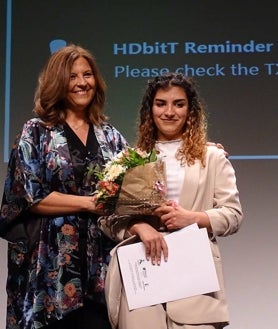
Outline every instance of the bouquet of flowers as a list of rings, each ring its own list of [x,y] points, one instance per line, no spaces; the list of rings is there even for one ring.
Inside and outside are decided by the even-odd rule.
[[[160,205],[165,200],[166,192],[165,163],[158,159],[155,151],[147,153],[134,148],[127,148],[106,164],[102,172],[96,174],[99,180],[94,193],[97,209],[102,211],[105,214],[131,215],[138,214],[151,215],[153,210]]]

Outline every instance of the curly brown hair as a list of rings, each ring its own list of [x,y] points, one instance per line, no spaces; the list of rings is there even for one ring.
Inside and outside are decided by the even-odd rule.
[[[87,50],[77,45],[72,44],[62,48],[51,55],[39,76],[36,90],[34,100],[35,105],[33,110],[36,115],[43,120],[45,124],[51,126],[65,123],[66,111],[65,101],[72,67],[74,61],[81,57],[85,58],[88,62],[93,72],[96,84],[96,91],[93,99],[86,111],[86,119],[92,123],[98,125],[107,119],[103,112],[104,108],[106,84],[102,77],[96,64],[94,56]]]
[[[139,115],[138,132],[137,136],[136,147],[148,152],[150,152],[155,146],[158,131],[153,119],[153,115],[152,111],[153,103],[156,94],[159,89],[166,89],[172,86],[175,86],[183,88],[188,98],[188,113],[182,136],[183,143],[177,154],[177,158],[183,165],[186,161],[188,165],[194,164],[195,160],[199,159],[204,167],[205,165],[205,160],[207,136],[207,123],[204,105],[201,100],[196,89],[195,83],[192,79],[187,77],[180,73],[168,73],[166,74],[155,78],[151,81],[149,81],[142,99]]]

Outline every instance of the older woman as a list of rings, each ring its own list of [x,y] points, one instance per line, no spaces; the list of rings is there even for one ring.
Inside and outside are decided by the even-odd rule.
[[[8,269],[7,292],[8,297],[7,320],[7,329],[60,328],[78,328],[83,329],[110,328],[104,296],[104,283],[110,250],[114,245],[110,239],[104,236],[97,226],[97,218],[94,201],[90,195],[95,189],[97,178],[93,173],[100,170],[106,162],[126,147],[126,141],[120,133],[107,122],[103,111],[105,99],[105,83],[99,71],[94,58],[90,52],[76,45],[69,45],[55,52],[49,59],[39,77],[35,98],[35,117],[25,123],[12,151],[9,163],[1,210],[0,227],[1,235],[9,240],[8,249]]]

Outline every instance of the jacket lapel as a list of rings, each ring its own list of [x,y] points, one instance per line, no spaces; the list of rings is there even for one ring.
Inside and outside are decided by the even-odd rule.
[[[109,147],[107,139],[104,133],[104,132],[103,128],[98,126],[94,125],[94,131],[98,142],[100,146],[101,150],[104,160],[105,163],[113,158],[113,153],[110,147]]]
[[[180,196],[179,204],[183,207],[187,209],[191,209],[193,207],[194,201],[196,197],[200,177],[200,173],[201,167],[200,161],[196,161],[194,165],[188,166],[186,163],[185,168],[185,177]]]

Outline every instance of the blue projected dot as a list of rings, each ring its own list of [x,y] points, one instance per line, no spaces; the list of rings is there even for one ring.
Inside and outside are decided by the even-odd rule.
[[[58,50],[66,46],[67,44],[68,43],[64,40],[60,39],[54,39],[56,40],[52,40],[49,44],[49,46],[51,54],[52,54]]]

